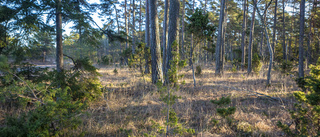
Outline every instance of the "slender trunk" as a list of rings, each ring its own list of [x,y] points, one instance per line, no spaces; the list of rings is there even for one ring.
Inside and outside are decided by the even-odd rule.
[[[145,38],[146,48],[150,48],[150,33],[149,28],[150,28],[149,24],[150,21],[149,14],[150,16],[149,11],[150,13],[149,6],[149,0],[146,0],[146,6],[145,10],[146,8],[145,15],[146,13],[145,17],[146,15],[145,31]],[[150,73],[149,68],[149,55],[145,53],[145,59],[146,63],[145,68],[145,72],[146,74]]]
[[[140,8],[139,6],[140,13],[139,22],[139,44],[142,40],[141,36],[142,28],[142,0],[140,0],[140,5],[139,3]]]
[[[191,42],[190,57],[190,62],[193,76],[194,86],[195,87],[196,87],[196,83],[195,74],[193,62],[193,52],[195,45],[194,46],[193,36],[193,32],[191,35]],[[195,0],[193,0],[193,9],[192,13],[194,13]]]
[[[242,53],[241,56],[241,67],[242,71],[244,70],[245,60],[245,43],[246,37],[245,39],[246,35],[246,32],[245,34],[246,30],[246,0],[242,0],[244,1],[243,4],[243,20],[242,29],[242,33],[241,48]]]
[[[264,33],[262,30],[261,34],[261,38],[260,47],[260,52],[259,53],[262,58],[263,54],[263,50],[264,38]]]
[[[300,29],[299,44],[299,78],[303,78],[304,76],[303,60],[303,49],[304,27],[304,22],[305,18],[304,20],[305,12],[305,0],[301,0],[300,7]]]
[[[125,47],[127,50],[128,46],[128,35],[127,37],[128,33],[128,25],[127,14],[128,16],[127,9],[127,0],[125,0],[125,26],[126,40]]]
[[[167,35],[168,27],[168,6],[169,0],[165,0],[164,14],[163,29],[163,35],[162,39],[163,38],[162,42],[163,46],[162,44],[163,53],[162,51],[163,55],[163,71],[165,75],[165,83],[168,83],[167,70],[168,72],[169,67],[168,67],[166,62],[167,60],[166,61],[167,55],[168,53],[166,52],[171,52],[171,50],[167,49],[168,33]],[[170,46],[169,44],[168,46]]]
[[[63,53],[62,36],[62,21],[61,4],[61,0],[58,0],[57,6],[56,9],[56,61],[57,65],[56,63],[57,70],[58,72],[62,72],[64,67],[63,66]]]
[[[190,49],[194,47],[193,33],[191,33],[191,46],[190,46]],[[190,59],[189,59],[189,66],[192,66],[193,61],[191,60],[194,59],[190,56]],[[195,0],[193,0],[193,10],[192,10],[192,15],[194,13],[194,5],[195,5]],[[193,52],[191,52],[191,49],[190,52],[191,52],[191,54],[193,54]],[[193,50],[192,50],[193,51]]]
[[[271,46],[269,41],[269,37],[266,24],[264,19],[263,18],[263,17],[260,12],[259,7],[258,9],[257,4],[255,0],[253,0],[254,6],[257,11],[258,15],[259,15],[260,19],[262,22],[263,27],[266,38],[267,44],[269,50],[270,56],[269,66],[267,76],[267,85],[270,85],[271,83],[271,72],[273,61],[273,55],[272,46]],[[266,6],[264,14],[265,12],[266,14],[266,10],[269,8],[267,7]]]
[[[252,18],[251,26],[250,30],[251,28],[250,33],[249,45],[248,50],[248,67],[247,72],[249,75],[252,71],[252,57],[253,41],[254,29],[255,23],[254,25],[255,21],[255,14],[256,10],[255,8],[253,9]]]
[[[285,4],[284,0],[281,1],[283,1],[282,5],[283,3],[283,47],[282,45],[283,49],[283,59],[287,61],[287,51],[286,48],[287,50],[285,40],[286,39],[285,32]]]
[[[182,51],[181,49],[182,56],[181,54],[182,59],[185,59],[185,52],[184,41],[185,37],[184,37],[185,35],[184,31],[185,27],[184,29],[185,25],[184,26],[185,11],[185,0],[183,0],[182,12],[181,25],[181,45]]]
[[[205,55],[206,53],[205,58],[205,64],[207,64],[209,53],[209,51],[208,50],[204,51],[206,52]],[[204,11],[206,15],[207,13],[207,0],[205,0]],[[204,47],[208,46],[207,47],[207,48],[211,48],[209,46],[209,41],[208,43],[207,38],[204,43]]]
[[[273,32],[273,37],[272,48],[273,54],[275,54],[275,50],[276,40],[276,30],[277,16],[277,4],[278,0],[275,0],[275,6],[274,13],[274,17]]]
[[[218,28],[218,32],[217,45],[215,49],[216,49],[216,69],[215,74],[217,75],[221,75],[221,65],[220,67],[221,61],[221,49],[223,42],[221,41],[223,41],[222,37],[223,31],[224,15],[225,4],[225,0],[221,0],[220,15]]]
[[[220,60],[221,58],[220,65],[220,70],[222,74],[224,73],[224,69],[225,55],[224,57],[225,53],[225,37],[226,33],[227,21],[227,14],[228,14],[226,10],[227,8],[227,3],[225,2],[224,14],[225,18],[224,16],[223,27],[222,34],[223,34],[222,38],[222,42],[220,47],[221,55]]]
[[[136,33],[135,35],[136,31],[135,26],[136,28],[135,23],[135,0],[132,0],[132,6],[133,4],[132,13],[132,52],[134,55],[135,51],[136,37],[135,39]]]
[[[151,57],[152,77],[152,81],[154,84],[158,82],[159,80],[162,84],[163,82],[163,76],[161,58],[161,51],[159,33],[158,19],[157,10],[157,0],[150,0],[149,3],[150,7],[150,11],[151,29]]]
[[[291,60],[291,55],[292,53],[291,49],[293,36],[293,24],[294,26],[293,21],[294,23],[293,19],[294,19],[292,15],[291,19],[292,17],[291,22],[291,27],[290,36],[288,48],[289,50],[288,57],[287,55],[288,60]],[[294,9],[293,10],[294,12]]]

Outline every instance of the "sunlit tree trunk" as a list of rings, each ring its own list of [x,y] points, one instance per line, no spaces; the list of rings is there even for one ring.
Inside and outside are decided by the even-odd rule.
[[[303,60],[303,49],[304,27],[304,22],[305,18],[304,20],[305,12],[305,0],[301,0],[300,7],[300,29],[299,44],[299,78],[303,78],[304,76]]]
[[[252,18],[250,30],[250,37],[249,41],[248,54],[248,67],[247,72],[248,74],[252,72],[252,55],[253,41],[254,29],[255,23],[254,25],[255,21],[255,14],[256,10],[255,8],[253,9]]]
[[[273,31],[273,39],[272,46],[273,54],[275,54],[276,39],[276,30],[277,16],[277,7],[278,3],[277,5],[278,1],[279,0],[275,0],[275,4],[274,15],[273,20],[274,18]]]
[[[159,80],[162,84],[163,82],[163,76],[161,58],[161,51],[159,33],[158,19],[157,10],[157,0],[151,0],[149,1],[150,7],[150,12],[151,30],[151,40],[150,38],[151,44],[151,59],[152,77],[152,83],[156,84]]]
[[[216,68],[215,73],[216,75],[220,75],[221,73],[221,65],[220,67],[221,61],[221,47],[223,39],[222,40],[223,28],[224,16],[225,0],[221,0],[220,14],[219,21],[218,29],[217,44],[215,49],[216,51]]]
[[[195,44],[194,46],[193,36],[193,32],[191,35],[191,39],[190,54],[190,61],[189,59],[191,66],[192,72],[194,84],[194,87],[196,87],[195,71],[194,69],[193,56],[193,52]],[[192,13],[194,13],[195,0],[193,0],[193,8]]]
[[[246,35],[246,32],[245,34],[246,30],[246,0],[243,0],[243,20],[242,29],[242,33],[241,48],[242,53],[241,56],[241,67],[242,71],[244,70],[245,60],[245,43],[246,37],[245,39]]]
[[[273,55],[272,46],[270,44],[269,37],[266,24],[264,19],[260,12],[259,8],[257,6],[256,0],[253,0],[253,2],[255,9],[256,9],[261,21],[262,21],[263,29],[264,29],[264,33],[266,37],[267,44],[269,51],[270,55],[269,66],[267,76],[267,85],[270,85],[271,83],[271,73],[273,61]],[[267,7],[266,6],[264,14],[265,12],[266,14],[266,10],[269,8]]]
[[[127,0],[125,0],[125,31],[126,35],[127,35],[128,35],[128,24],[127,15],[128,15],[127,10]],[[128,37],[129,36],[126,36],[126,45],[125,47],[127,50],[128,46]]]

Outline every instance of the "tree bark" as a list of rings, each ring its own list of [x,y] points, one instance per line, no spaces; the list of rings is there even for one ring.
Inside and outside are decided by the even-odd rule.
[[[242,52],[241,57],[241,67],[242,71],[244,70],[245,60],[245,43],[246,37],[245,39],[246,35],[246,32],[245,34],[246,30],[246,0],[242,0],[244,1],[243,4],[243,20],[242,29],[242,33],[241,48]]]
[[[125,0],[125,31],[126,35],[127,35],[128,35],[128,24],[127,15],[128,15],[127,10],[127,0]],[[128,47],[128,37],[129,36],[126,36],[126,42],[125,46],[126,44],[125,48],[127,49]]]
[[[254,25],[255,21],[255,14],[256,10],[255,8],[253,9],[252,18],[251,26],[250,30],[251,28],[250,33],[250,37],[248,51],[248,65],[247,72],[249,75],[252,71],[252,53],[253,41],[254,29],[255,23]]]
[[[304,20],[305,12],[305,0],[301,0],[300,7],[300,27],[299,31],[300,29],[299,44],[299,78],[303,78],[304,76],[303,60],[303,49],[304,27],[304,22],[305,18]]]
[[[227,7],[227,3],[225,2],[224,14],[225,18],[224,16],[223,26],[222,35],[223,33],[222,37],[220,49],[221,53],[220,58],[221,59],[220,64],[220,71],[223,75],[224,71],[224,69],[225,55],[224,57],[225,53],[225,46],[226,48],[225,43],[226,30],[227,24],[227,16],[228,12],[226,11]]]
[[[185,50],[184,43],[185,35],[184,31],[185,27],[184,23],[185,13],[185,0],[182,0],[183,3],[182,10],[181,25],[181,50],[182,56],[181,54],[182,59],[185,59]]]
[[[195,47],[193,37],[193,32],[191,35],[191,40],[190,55],[190,62],[193,76],[194,86],[195,88],[196,86],[195,71],[194,70],[193,55],[194,47]],[[194,13],[195,0],[193,0],[193,8],[192,13]]]
[[[135,39],[136,34],[134,33],[136,33],[135,24],[135,0],[132,0],[132,7],[133,5],[132,12],[132,52],[134,55],[135,51],[136,37]]]
[[[141,36],[142,28],[142,0],[140,0],[140,5],[139,3],[140,8],[139,6],[140,13],[139,17],[140,15],[139,20],[139,42],[138,40],[139,44],[142,40]]]
[[[179,40],[179,16],[180,4],[179,0],[170,0],[169,19],[169,27],[168,34],[167,53],[166,60],[165,79],[167,85],[170,81],[169,80],[168,71],[171,69],[172,65],[171,65],[173,58],[173,53],[171,52],[179,53],[178,45],[173,45],[174,43],[178,44]],[[171,46],[176,46],[176,49],[175,49]],[[173,77],[177,77],[175,76],[170,76]],[[177,66],[177,64],[174,65]],[[180,55],[175,55],[178,56]]]
[[[63,53],[62,36],[62,21],[61,4],[61,0],[56,1],[58,2],[56,8],[56,61],[57,65],[56,63],[57,70],[58,72],[62,72],[63,70]]]
[[[163,76],[161,58],[161,50],[160,46],[159,29],[158,23],[157,6],[157,0],[150,0],[149,2],[150,8],[150,12],[151,30],[151,55],[152,61],[151,59],[152,75],[152,83],[156,84],[159,80],[162,84],[163,82]]]
[[[146,6],[145,11],[146,9],[145,14],[146,14],[145,17],[146,15],[145,32],[145,38],[146,48],[148,48],[149,47],[150,49],[150,29],[149,31],[150,26],[149,23],[150,25],[150,20],[149,15],[150,15],[149,11],[150,13],[149,6],[149,0],[146,0]],[[150,73],[149,68],[149,55],[145,53],[145,59],[146,63],[145,68],[145,72],[146,74]]]
[[[272,46],[271,46],[269,41],[269,37],[266,24],[264,19],[263,18],[263,17],[260,12],[260,11],[257,6],[257,4],[255,0],[253,0],[253,2],[255,9],[256,9],[261,21],[262,21],[262,23],[264,31],[266,38],[267,44],[269,51],[270,55],[269,66],[267,76],[267,86],[271,84],[271,72],[273,61],[273,55]],[[266,6],[264,14],[265,12],[266,14],[266,9],[267,11],[269,5],[267,6]],[[271,0],[269,4],[271,3],[273,1]]]
[[[281,1],[283,1],[282,5],[283,3],[282,7],[283,5],[283,37],[282,35],[283,39],[283,47],[282,45],[283,49],[283,59],[287,61],[287,50],[285,40],[286,39],[285,32],[285,4],[284,0]]]
[[[218,32],[217,43],[215,50],[216,50],[216,67],[215,74],[217,75],[221,75],[221,65],[220,67],[221,61],[221,47],[223,46],[221,46],[223,39],[222,40],[223,28],[224,16],[225,0],[221,0],[220,15],[218,28]]]
[[[168,1],[170,0],[165,0],[164,14],[163,29],[163,38],[162,36],[163,40],[162,45],[163,50],[162,54],[163,52],[163,70],[165,74],[165,83],[168,83],[167,78],[168,80],[167,75],[167,71],[169,71],[165,69],[168,69],[167,62],[166,64],[167,59],[165,58],[167,58],[167,54],[169,53],[166,53],[171,51],[172,50],[167,50],[167,44],[166,46],[168,39],[168,33],[167,35],[168,27],[168,7],[169,2]],[[179,11],[178,12],[179,14]]]
[[[275,54],[275,50],[276,38],[276,30],[277,16],[277,1],[279,0],[275,0],[275,6],[274,13],[274,17],[273,32],[273,37],[272,48],[273,54]]]

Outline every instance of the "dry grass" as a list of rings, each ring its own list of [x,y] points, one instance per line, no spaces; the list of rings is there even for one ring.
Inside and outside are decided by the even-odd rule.
[[[203,70],[202,76],[196,78],[198,87],[193,87],[191,71],[186,69],[179,72],[186,75],[183,79],[187,84],[181,86],[180,90],[175,92],[175,94],[181,96],[177,103],[173,105],[180,122],[186,127],[195,129],[196,133],[194,136],[280,136],[284,135],[276,125],[276,121],[281,121],[286,123],[290,123],[290,116],[287,110],[292,108],[294,100],[291,95],[292,91],[298,90],[292,78],[273,72],[272,79],[272,87],[265,87],[266,78],[263,73],[260,76],[254,75],[249,76],[243,72],[234,73],[227,71],[220,77],[214,76],[214,66],[205,66]],[[99,70],[102,75],[101,80],[102,84],[105,85],[104,97],[98,102],[91,105],[88,111],[90,115],[83,117],[84,124],[74,133],[85,132],[87,136],[126,136],[129,134],[132,136],[143,136],[144,133],[150,133],[155,130],[151,121],[157,122],[164,127],[165,119],[165,114],[162,112],[165,108],[165,104],[159,100],[159,96],[155,86],[150,84],[150,78],[142,77],[138,71],[131,71],[127,68],[118,68],[118,76],[113,73],[114,67],[107,67]],[[236,112],[232,117],[237,125],[238,129],[229,126],[225,123],[220,123],[218,128],[211,122],[213,118],[224,121],[221,117],[216,114],[216,106],[209,101],[230,95],[232,99],[231,106],[236,106]],[[250,95],[251,93],[243,91],[244,92],[234,91],[232,87],[243,89],[251,90],[269,95],[269,96],[281,98],[281,101],[275,101]],[[245,133],[239,127],[250,127],[250,132]],[[125,132],[130,130],[132,132]]]
[[[299,90],[292,78],[273,72],[272,77],[272,87],[265,87],[266,74],[261,72],[259,76],[253,75],[248,76],[245,72],[237,72],[235,73],[227,71],[220,77],[214,75],[214,66],[209,65],[204,67],[204,64],[202,70],[202,75],[196,78],[197,83],[197,87],[193,87],[193,82],[190,68],[183,69],[180,73],[186,76],[180,81],[185,81],[186,85],[181,85],[180,90],[173,93],[181,97],[173,107],[179,118],[179,122],[186,128],[193,128],[196,132],[193,136],[205,137],[226,136],[283,136],[284,134],[276,125],[277,121],[281,121],[285,123],[290,123],[290,116],[287,110],[292,109],[294,100],[291,94],[294,91]],[[98,70],[103,75],[100,79],[104,90],[102,98],[98,101],[91,104],[87,111],[89,115],[82,115],[83,124],[73,132],[76,136],[83,132],[88,136],[110,136],[119,137],[131,135],[132,136],[144,136],[144,133],[155,133],[156,129],[153,128],[153,121],[165,126],[166,117],[164,113],[165,105],[159,98],[159,94],[156,87],[151,84],[149,76],[142,77],[139,71],[133,71],[126,68],[117,68],[118,74],[113,73],[114,67],[103,67]],[[236,107],[236,113],[232,115],[233,121],[237,128],[231,127],[225,122],[218,123],[219,126],[214,126],[212,119],[224,121],[216,112],[216,106],[209,101],[221,98],[230,95],[232,100],[231,106]],[[281,101],[276,101],[261,97],[255,96],[245,90],[251,90],[265,94],[274,97],[281,98]],[[8,111],[1,107],[0,112],[0,121],[3,122],[4,112]],[[244,90],[244,91],[233,90],[233,87]],[[242,130],[248,130],[248,133]]]

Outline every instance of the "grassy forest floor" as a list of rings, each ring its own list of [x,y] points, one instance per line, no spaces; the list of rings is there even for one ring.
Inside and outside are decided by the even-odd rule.
[[[275,71],[272,72],[272,87],[266,87],[266,75],[267,69],[264,67],[259,75],[249,75],[245,72],[232,72],[226,67],[224,74],[219,77],[214,74],[214,65],[202,65],[202,74],[196,77],[197,87],[193,87],[192,71],[187,67],[179,72],[185,75],[180,81],[185,81],[185,84],[180,86],[180,90],[173,93],[181,97],[173,106],[176,113],[182,126],[186,128],[191,128],[196,131],[192,136],[202,137],[219,136],[251,136],[255,137],[266,136],[286,136],[275,124],[279,121],[288,124],[292,122],[288,110],[292,110],[295,100],[291,92],[299,90],[292,76],[288,76]],[[115,67],[110,66],[108,67],[100,67],[99,71],[102,75],[100,79],[103,86],[103,94],[102,98],[95,102],[91,103],[87,111],[87,115],[81,116],[84,123],[74,131],[69,131],[76,136],[85,133],[85,136],[112,136],[116,137],[131,136],[145,136],[145,134],[159,136],[161,131],[161,127],[165,128],[166,116],[166,104],[160,100],[160,96],[155,85],[151,84],[150,76],[142,77],[138,70],[131,70],[127,67],[121,68],[117,67],[118,74],[114,74]],[[230,117],[233,119],[230,126],[226,120],[218,115],[216,111],[217,106],[209,101],[228,96],[232,97],[230,106],[236,107],[236,112]],[[14,110],[9,110],[5,107],[1,107],[0,112],[0,123],[3,123],[6,112]],[[256,94],[254,92],[261,93],[275,98],[271,99],[265,96]],[[168,136],[186,136],[184,135],[175,135],[171,134]],[[220,121],[219,123],[214,123],[214,119]],[[19,113],[19,111],[15,111],[14,113]]]
[[[179,117],[179,121],[185,128],[192,128],[197,132],[192,136],[201,136],[205,137],[214,136],[286,136],[275,124],[279,121],[289,124],[291,123],[289,111],[293,109],[294,99],[292,95],[293,91],[299,90],[294,80],[290,76],[286,76],[274,71],[272,73],[272,87],[266,87],[266,73],[262,73],[258,75],[252,75],[248,76],[245,72],[233,72],[227,71],[220,77],[214,76],[214,66],[208,65],[202,67],[202,75],[196,78],[197,83],[197,87],[193,88],[193,82],[191,70],[187,68],[179,72],[186,75],[181,81],[185,80],[186,84],[180,86],[180,90],[173,93],[182,97],[172,106]],[[118,74],[113,73],[115,67],[103,67],[98,70],[102,75],[101,80],[104,90],[103,99],[90,105],[88,112],[90,115],[83,117],[84,123],[76,132],[85,132],[89,136],[143,136],[145,132],[146,134],[160,136],[156,133],[161,129],[156,127],[157,123],[165,128],[166,116],[165,112],[166,108],[165,103],[160,100],[160,96],[155,86],[150,84],[150,78],[142,77],[139,71],[134,71],[127,68],[117,68]],[[232,101],[231,106],[236,107],[236,112],[231,116],[233,120],[232,127],[225,122],[214,124],[213,120],[226,121],[216,113],[217,106],[209,101],[218,99],[225,96],[230,96]],[[253,91],[265,94],[280,100],[274,100],[248,91]],[[266,69],[260,72],[266,72]]]

